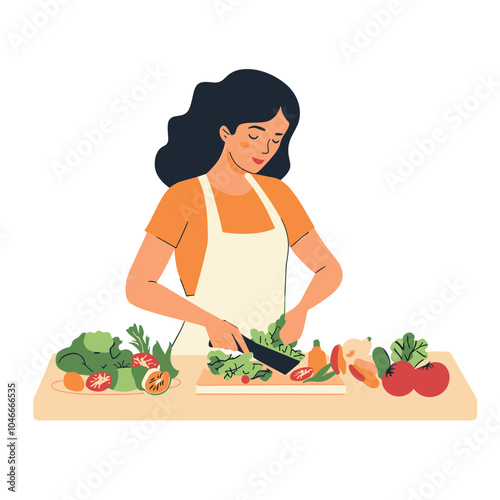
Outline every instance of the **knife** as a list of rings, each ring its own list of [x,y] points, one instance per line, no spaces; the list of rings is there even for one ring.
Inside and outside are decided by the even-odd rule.
[[[264,346],[242,335],[243,338],[250,352],[252,352],[254,358],[265,365],[270,367],[283,374],[286,374],[291,371],[294,367],[298,365],[300,361],[284,354]],[[243,352],[243,350],[235,339],[236,344],[240,352]],[[209,341],[209,347],[213,347],[211,341]]]

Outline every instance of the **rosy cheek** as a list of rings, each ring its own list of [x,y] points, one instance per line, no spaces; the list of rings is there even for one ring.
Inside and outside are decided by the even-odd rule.
[[[241,147],[245,148],[249,147],[249,143],[247,142],[241,142],[240,145]]]

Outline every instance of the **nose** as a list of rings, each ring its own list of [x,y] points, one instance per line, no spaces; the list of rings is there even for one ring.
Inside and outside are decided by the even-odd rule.
[[[269,144],[271,140],[272,139],[268,139],[267,143],[266,144],[266,151],[263,151],[262,154],[269,154]]]

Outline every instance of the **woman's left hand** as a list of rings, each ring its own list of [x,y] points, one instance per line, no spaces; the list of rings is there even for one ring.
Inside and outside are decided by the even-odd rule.
[[[295,307],[295,308],[285,313],[285,323],[284,327],[280,330],[280,338],[284,344],[289,344],[299,339],[303,332],[305,324],[307,314],[307,310],[303,309],[299,307]]]

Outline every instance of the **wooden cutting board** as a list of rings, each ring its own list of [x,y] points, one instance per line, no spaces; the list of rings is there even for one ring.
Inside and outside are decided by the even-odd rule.
[[[290,379],[290,374],[284,375],[274,370],[272,376],[268,381],[264,382],[260,379],[252,380],[247,384],[241,383],[241,377],[235,376],[229,380],[225,380],[223,375],[215,375],[211,373],[209,369],[204,369],[199,378],[196,385],[196,394],[239,395],[259,395],[298,394],[302,395],[313,394],[344,395],[346,391],[345,385],[339,375],[335,375],[325,382],[295,382]],[[302,363],[297,366],[297,368],[307,366]]]

